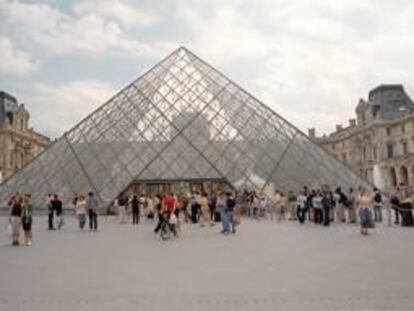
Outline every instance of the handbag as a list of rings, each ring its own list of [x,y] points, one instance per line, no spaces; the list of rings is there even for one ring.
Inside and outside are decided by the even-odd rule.
[[[175,214],[173,213],[172,213],[169,219],[169,224],[173,225],[177,224],[178,220]]]

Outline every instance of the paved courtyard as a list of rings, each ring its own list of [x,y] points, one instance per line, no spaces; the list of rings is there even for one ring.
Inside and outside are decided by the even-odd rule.
[[[280,224],[264,221],[244,221],[237,235],[225,236],[218,233],[219,227],[203,228],[185,224],[178,240],[162,241],[152,233],[152,224],[147,222],[135,227],[117,224],[114,217],[100,217],[100,230],[95,233],[77,231],[74,218],[67,216],[65,227],[60,231],[49,232],[45,230],[47,218],[38,216],[35,220],[35,246],[12,248],[3,233],[0,248],[0,311],[23,310],[180,310],[414,310],[414,228],[379,227],[368,237],[360,237],[357,226],[335,225],[330,228],[323,228],[308,224],[302,227],[292,221]],[[0,220],[4,229],[7,220],[3,216]]]

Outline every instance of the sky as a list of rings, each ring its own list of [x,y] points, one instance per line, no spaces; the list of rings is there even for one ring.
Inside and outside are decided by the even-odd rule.
[[[414,0],[257,0],[253,1],[233,0],[107,0],[14,1],[0,0],[0,89],[12,94],[27,107],[31,115],[31,122],[35,129],[54,138],[67,131],[113,95],[179,46],[185,46],[305,132],[314,126],[319,134],[332,132],[337,124],[347,124],[349,119],[355,117],[355,108],[360,98],[367,98],[369,90],[381,84],[402,83],[409,95],[414,98]]]

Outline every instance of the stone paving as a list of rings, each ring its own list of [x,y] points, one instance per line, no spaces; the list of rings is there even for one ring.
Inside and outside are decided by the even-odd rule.
[[[135,227],[116,223],[115,217],[101,216],[99,232],[78,232],[74,218],[67,216],[63,230],[50,232],[45,229],[46,217],[35,217],[35,244],[31,247],[10,247],[3,229],[0,241],[0,311],[21,310],[161,310],[285,310],[414,310],[414,228],[384,227],[380,226],[367,237],[360,236],[357,225],[335,225],[330,228],[324,228],[310,224],[303,226],[290,222],[278,224],[267,221],[244,221],[236,235],[224,236],[218,233],[220,227],[206,228],[184,224],[179,238],[165,242],[152,233],[153,223],[144,222]],[[6,217],[0,217],[0,225],[4,228],[7,222]]]

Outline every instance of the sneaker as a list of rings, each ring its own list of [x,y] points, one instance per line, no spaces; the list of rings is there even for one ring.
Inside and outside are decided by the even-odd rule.
[[[28,246],[32,246],[32,241],[29,240],[26,245]]]

